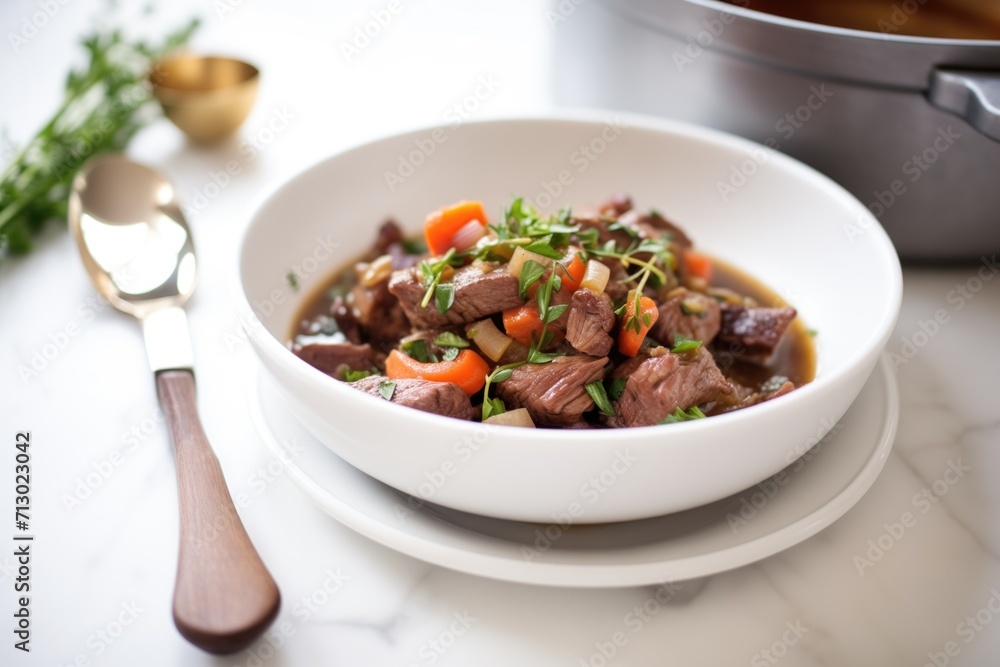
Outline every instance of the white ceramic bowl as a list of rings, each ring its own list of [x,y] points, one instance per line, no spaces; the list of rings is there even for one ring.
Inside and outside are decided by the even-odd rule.
[[[795,160],[726,134],[684,124],[625,115],[575,115],[480,122],[397,135],[358,147],[319,162],[263,196],[255,206],[239,249],[237,310],[255,351],[305,427],[336,454],[376,479],[427,501],[483,515],[545,523],[591,523],[637,519],[683,510],[725,497],[771,476],[815,444],[848,409],[871,373],[896,321],[903,284],[897,255],[882,228],[856,199],[830,180]],[[700,248],[747,271],[787,298],[817,334],[818,369],[816,381],[781,399],[741,411],[694,422],[635,429],[576,431],[487,427],[405,408],[359,393],[299,360],[284,346],[295,311],[305,295],[371,246],[378,225],[389,215],[416,234],[427,212],[460,198],[481,199],[492,213],[518,193],[546,208],[595,202],[618,190],[630,193],[638,206],[656,208],[687,230]],[[285,278],[293,266],[302,277],[300,291],[292,291]],[[407,500],[400,499],[401,520],[405,520]]]

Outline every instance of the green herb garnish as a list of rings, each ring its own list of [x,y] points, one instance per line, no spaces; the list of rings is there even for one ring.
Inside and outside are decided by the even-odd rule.
[[[702,341],[690,339],[680,336],[675,336],[673,346],[670,351],[675,354],[682,354],[697,350],[702,346]]]
[[[186,43],[200,22],[193,19],[186,26],[170,34],[159,44],[127,40],[119,29],[97,32],[82,40],[89,60],[85,67],[71,70],[65,81],[61,105],[43,127],[21,148],[0,176],[0,256],[26,254],[32,247],[31,236],[39,233],[48,221],[67,218],[67,198],[71,180],[82,163],[93,155],[106,152],[123,151],[132,137],[150,121],[153,99],[147,77],[150,65],[167,53]]]
[[[627,384],[627,378],[615,378],[610,381],[607,390],[608,396],[613,401],[619,401]]]
[[[492,416],[505,413],[507,411],[504,403],[500,398],[494,397],[483,402],[483,415],[482,419],[485,420]]]
[[[355,370],[347,369],[344,373],[344,382],[354,382],[370,376],[374,374],[372,371],[366,370],[357,371]]]
[[[286,274],[286,280],[289,285],[293,291],[298,291],[300,285],[296,274],[290,271],[290,272]]]
[[[396,382],[392,380],[384,380],[379,385],[379,392],[382,398],[387,401],[391,401],[396,387]]]
[[[519,277],[519,294],[522,299],[526,299],[527,290],[545,274],[546,267],[537,261],[529,259],[523,263]]]
[[[421,303],[421,308],[427,308],[433,296],[437,310],[443,315],[454,302],[454,285],[450,283],[441,283],[446,268],[453,266],[454,262],[462,260],[456,260],[456,250],[452,248],[440,259],[433,262],[425,260],[420,263],[419,268],[423,278],[423,284],[426,290]]]
[[[445,314],[454,302],[455,298],[455,289],[453,283],[439,283],[435,288],[434,294],[435,298],[435,304],[438,311],[441,315]]]
[[[429,348],[425,339],[416,339],[402,344],[401,348],[403,352],[412,358],[422,363],[435,363],[439,361],[436,356]]]
[[[469,342],[464,338],[451,332],[441,332],[434,340],[432,344],[442,347],[465,348],[469,347]]]
[[[592,399],[601,412],[610,417],[616,416],[616,413],[612,405],[601,381],[596,381],[585,385],[585,390]]]
[[[675,259],[666,241],[660,240],[643,239],[633,241],[625,251],[620,251],[614,241],[610,240],[603,245],[584,243],[584,251],[590,255],[619,259],[624,267],[635,267],[635,271],[624,278],[626,282],[634,283],[636,287],[631,292],[632,315],[628,315],[624,323],[625,329],[640,333],[643,325],[648,328],[652,323],[651,314],[642,312],[641,303],[644,288],[651,277],[660,286],[667,285],[667,274],[674,269]],[[620,317],[628,313],[627,303],[615,312]],[[639,255],[650,255],[645,260]]]
[[[507,380],[512,376],[514,369],[526,362],[518,362],[496,368],[493,372],[486,376],[486,380],[484,388],[484,398],[482,406],[482,420],[484,421],[493,415],[505,412],[506,408],[502,400],[498,398],[490,398],[489,394],[492,385],[501,383]]]
[[[459,353],[459,349],[455,347],[448,347],[443,353],[441,358],[445,361],[454,361],[457,357]]]
[[[707,417],[696,405],[686,411],[678,406],[673,413],[657,423],[668,424],[695,420]]]

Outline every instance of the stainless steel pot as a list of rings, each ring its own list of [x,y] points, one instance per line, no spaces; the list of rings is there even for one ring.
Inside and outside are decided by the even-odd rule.
[[[618,108],[670,116],[735,132],[797,157],[833,177],[868,205],[888,230],[903,257],[912,260],[963,260],[1000,251],[1000,42],[920,38],[843,29],[785,19],[712,0],[613,0],[576,4],[579,0],[563,0],[550,17],[556,32],[556,95],[561,103]],[[735,200],[754,165],[747,162],[720,176],[716,193]],[[923,0],[900,0],[899,5],[918,9]],[[886,20],[905,20],[905,13]]]

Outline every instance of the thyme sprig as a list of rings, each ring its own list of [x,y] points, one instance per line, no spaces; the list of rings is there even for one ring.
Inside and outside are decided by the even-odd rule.
[[[169,35],[159,44],[128,40],[119,29],[97,31],[81,41],[89,59],[85,66],[70,71],[65,81],[62,103],[41,129],[16,154],[0,176],[0,256],[26,254],[32,247],[31,237],[40,232],[49,220],[65,218],[70,183],[78,167],[88,158],[99,153],[123,150],[133,136],[152,119],[151,91],[146,79],[151,64],[164,55],[187,42],[199,23],[196,19]]]

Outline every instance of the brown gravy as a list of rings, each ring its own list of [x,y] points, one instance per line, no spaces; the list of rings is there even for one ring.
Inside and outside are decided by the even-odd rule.
[[[731,4],[783,17],[831,26],[879,33],[923,37],[978,40],[1000,40],[1000,3],[995,0],[724,0]]]

